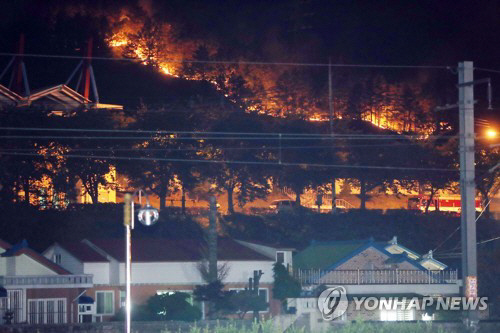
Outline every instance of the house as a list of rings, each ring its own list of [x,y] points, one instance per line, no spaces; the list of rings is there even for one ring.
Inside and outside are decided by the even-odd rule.
[[[161,239],[132,239],[131,292],[133,304],[144,304],[152,295],[179,291],[192,293],[195,287],[205,283],[199,269],[206,257],[206,247],[202,242],[195,240]],[[46,258],[56,261],[63,267],[77,274],[89,274],[93,276],[93,287],[86,290],[85,295],[95,299],[95,321],[108,321],[125,305],[125,244],[123,239],[85,239],[79,242],[55,243],[42,253]],[[226,270],[223,282],[228,290],[240,290],[247,287],[249,278],[253,277],[256,270],[264,272],[260,280],[259,291],[269,304],[269,309],[261,314],[266,317],[280,312],[280,303],[272,299],[273,265],[278,261],[286,262],[292,258],[291,250],[239,241],[228,238],[219,238],[217,244],[218,265]],[[205,306],[200,303],[201,311]]]
[[[91,275],[79,274],[74,274],[28,247],[26,240],[14,246],[0,239],[0,325],[4,320],[5,312],[9,311],[13,313],[12,323],[44,324],[61,323],[77,322],[79,297],[85,290],[93,285]]]
[[[387,242],[376,242],[372,239],[353,241],[314,242],[294,257],[294,275],[301,282],[303,289],[301,297],[289,300],[289,306],[293,307],[299,317],[306,316],[311,325],[328,324],[324,322],[318,309],[317,300],[319,292],[329,287],[343,286],[349,298],[368,296],[379,298],[394,296],[402,297],[447,296],[458,296],[461,282],[458,278],[457,270],[450,269],[448,266],[432,257],[432,251],[422,256],[399,243],[395,237]],[[432,319],[414,309],[406,310],[390,310],[356,311],[353,302],[350,302],[346,312],[339,320],[352,320],[360,316],[366,320],[417,320]]]

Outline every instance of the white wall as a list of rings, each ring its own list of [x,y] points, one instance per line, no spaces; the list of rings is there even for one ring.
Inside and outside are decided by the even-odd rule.
[[[35,275],[57,275],[57,273],[46,267],[37,261],[24,254],[18,256],[10,257],[15,259],[15,275],[26,275],[30,276]]]
[[[120,263],[117,261],[113,259],[110,259],[109,268],[109,274],[110,284],[114,285],[118,285],[120,282]]]
[[[230,268],[228,275],[224,282],[238,283],[240,282],[244,283],[248,283],[248,278],[253,278],[253,274],[254,270],[262,270],[264,274],[259,281],[262,283],[271,283],[274,281],[273,276],[273,271],[272,269],[275,262],[271,261],[263,262],[265,261],[231,261],[227,262]]]
[[[0,257],[0,275],[6,275],[7,269],[7,262],[6,257]],[[0,250],[1,252],[1,248]]]
[[[110,283],[110,277],[109,266],[110,266],[108,262],[104,262],[100,263],[84,263],[84,274],[92,274],[93,276],[93,283],[96,285],[102,284],[109,285]]]
[[[166,263],[162,262],[138,263],[132,263],[132,284],[200,284],[204,282],[197,268],[198,262],[172,262]],[[227,277],[224,279],[224,283],[247,283],[249,278],[253,276],[253,270],[262,270],[264,274],[261,279],[261,283],[273,283],[273,274],[272,269],[273,261],[228,261],[230,262],[218,261],[219,265],[227,263],[229,269]],[[124,275],[125,269],[125,264],[120,262],[120,284],[125,284],[125,279]],[[94,283],[98,284],[96,277],[94,277]]]

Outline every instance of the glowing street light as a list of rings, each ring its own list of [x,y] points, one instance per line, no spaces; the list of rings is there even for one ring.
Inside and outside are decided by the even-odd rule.
[[[125,194],[124,201],[124,221],[126,242],[125,246],[126,258],[126,301],[125,309],[126,315],[126,333],[131,333],[131,231],[134,227],[134,204],[133,197],[138,196],[140,205],[143,193],[146,198],[146,204],[144,208],[139,209],[138,214],[138,218],[141,223],[147,226],[155,224],[159,218],[159,214],[158,210],[151,206],[147,194],[142,190],[137,190],[133,195],[129,193]]]
[[[497,137],[498,135],[497,131],[491,128],[486,131],[486,137],[489,139],[493,139]]]

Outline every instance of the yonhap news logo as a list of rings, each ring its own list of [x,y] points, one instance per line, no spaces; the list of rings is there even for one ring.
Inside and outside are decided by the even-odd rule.
[[[428,310],[441,311],[439,310],[450,311],[475,310],[482,311],[487,309],[488,305],[488,297],[432,297],[424,296],[422,297],[351,297],[354,304],[353,310],[356,311],[364,310],[368,311],[387,310],[402,310],[406,311],[413,310],[424,311]],[[346,312],[349,304],[347,297],[346,289],[341,286],[325,289],[317,298],[318,308],[321,313],[324,320],[330,321],[340,317]]]
[[[318,299],[318,307],[321,313],[324,320],[328,320],[330,321],[334,319],[342,316],[346,311],[348,306],[348,302],[345,288],[341,286],[337,286],[337,287],[325,289],[320,295]]]
[[[353,297],[354,306],[355,310],[359,310],[363,309],[368,311],[379,310],[402,310],[406,311],[413,310],[425,311],[430,309],[433,310],[458,311],[477,310],[481,311],[487,309],[488,297],[482,297],[475,298],[469,297],[386,297]]]

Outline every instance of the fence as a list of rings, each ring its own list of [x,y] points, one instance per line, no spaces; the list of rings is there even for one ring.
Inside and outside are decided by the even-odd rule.
[[[45,285],[77,285],[92,286],[93,281],[92,279],[93,275],[50,275],[46,276],[6,276],[0,277],[0,285],[9,286],[22,286]]]
[[[351,285],[372,284],[456,284],[458,281],[458,274],[456,270],[429,270],[429,271],[415,270],[327,270],[307,269],[309,270],[297,270],[294,275],[302,285],[331,284]]]

